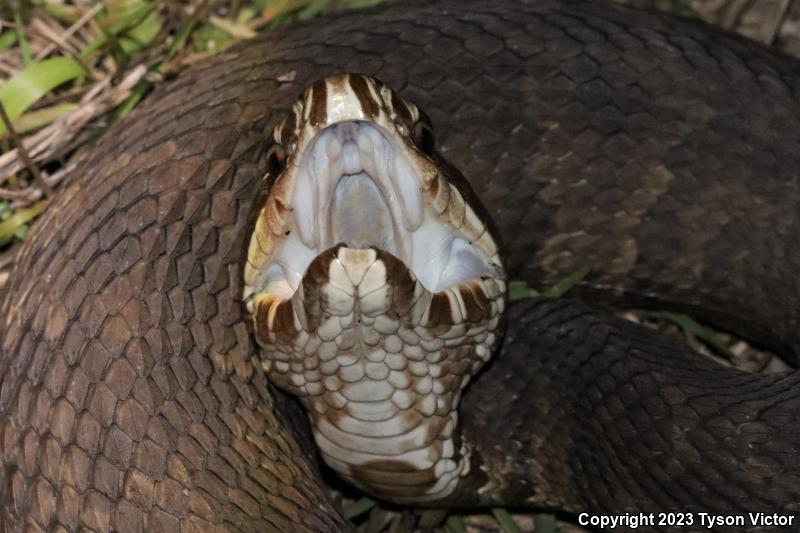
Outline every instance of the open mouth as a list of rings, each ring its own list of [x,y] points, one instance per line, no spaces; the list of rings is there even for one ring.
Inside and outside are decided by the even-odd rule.
[[[476,242],[476,228],[471,229],[471,236],[451,223],[453,215],[448,219],[441,214],[447,210],[436,191],[448,186],[432,164],[421,164],[421,156],[399,136],[371,123],[350,120],[324,128],[310,143],[304,152],[296,154],[281,179],[293,179],[290,215],[286,220],[282,238],[260,270],[263,274],[258,290],[286,299],[294,293],[312,260],[325,250],[340,243],[352,248],[375,248],[388,252],[401,260],[428,290],[436,292],[470,279],[497,275],[500,269],[494,250]]]
[[[342,74],[323,79],[306,89],[287,116],[273,130],[274,145],[267,157],[268,193],[261,203],[250,239],[244,271],[244,300],[252,317],[262,368],[276,386],[299,397],[307,410],[324,461],[345,478],[377,495],[399,501],[425,501],[449,494],[469,470],[468,445],[454,437],[460,391],[491,356],[498,340],[505,301],[505,277],[494,238],[461,176],[435,154],[430,123],[419,110],[377,80],[356,74]]]

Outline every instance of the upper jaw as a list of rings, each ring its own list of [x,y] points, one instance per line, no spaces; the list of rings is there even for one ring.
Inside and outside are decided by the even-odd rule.
[[[293,205],[295,225],[301,240],[307,246],[321,251],[340,242],[362,248],[372,246],[382,248],[405,261],[409,259],[410,249],[409,235],[421,226],[423,218],[422,190],[406,158],[401,155],[407,147],[398,145],[403,141],[392,139],[384,129],[370,123],[349,121],[326,128],[318,134],[304,153],[300,154],[296,169]]]
[[[372,121],[350,120],[319,127],[307,122],[301,129],[282,173],[276,178],[256,221],[245,267],[245,301],[252,312],[252,301],[258,294],[271,293],[283,299],[289,298],[296,291],[309,264],[322,251],[340,243],[356,248],[379,248],[402,260],[426,288],[434,292],[465,281],[482,277],[504,278],[496,244],[491,233],[457,188],[430,158],[418,151],[405,132],[382,113]]]
[[[390,253],[405,263],[427,289],[435,291],[471,278],[499,275],[500,267],[495,248],[486,247],[478,236],[484,237],[485,230],[471,228],[472,235],[450,223],[455,216],[463,225],[468,213],[475,215],[454,190],[448,196],[448,205],[438,205],[439,195],[435,192],[451,185],[434,164],[398,133],[376,124],[360,121],[348,121],[330,126],[317,133],[290,157],[284,177],[293,183],[291,201],[292,216],[288,223],[288,235],[272,262],[280,264],[288,283],[283,291],[286,298],[296,289],[310,261],[322,251],[340,243],[356,248],[376,247]],[[450,204],[458,204],[448,212]]]

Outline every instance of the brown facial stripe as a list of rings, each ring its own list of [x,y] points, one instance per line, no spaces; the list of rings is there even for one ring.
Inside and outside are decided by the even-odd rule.
[[[464,203],[470,207],[480,221],[486,232],[487,230],[498,248],[502,248],[502,242],[493,219],[473,190],[469,183],[462,173],[437,152],[433,152],[432,159],[436,166],[440,169],[440,173],[446,176],[446,181],[454,187],[460,194]]]
[[[269,310],[272,303],[270,300],[265,301],[257,301],[254,311],[254,320],[257,326],[255,329],[258,340],[263,346],[270,342],[269,335],[269,330],[267,326]]]
[[[440,326],[450,326],[454,324],[451,311],[450,300],[445,292],[440,292],[433,295],[430,305],[429,310],[427,326],[433,328]]]
[[[264,222],[271,233],[276,237],[280,237],[284,236],[284,227],[287,216],[291,209],[284,205],[280,198],[275,196],[272,202],[268,201],[260,213]],[[273,175],[271,178],[276,179]],[[262,251],[267,251],[262,248]],[[260,237],[258,234],[256,238]]]
[[[320,300],[322,292],[318,289],[328,283],[328,275],[330,263],[335,260],[337,255],[339,246],[327,250],[318,256],[309,266],[301,282],[302,297],[301,301],[304,308],[305,319],[307,322],[306,327],[311,331],[316,331],[318,327],[323,304]]]
[[[327,249],[317,256],[310,264],[303,278],[302,283],[306,292],[312,291],[326,284],[329,279],[329,267],[331,262],[336,259],[340,245]]]
[[[471,323],[478,323],[490,317],[491,313],[491,308],[489,300],[481,287],[473,283],[471,283],[466,286],[459,287],[459,292],[462,298],[465,310],[464,322]]]
[[[289,146],[291,140],[296,134],[295,130],[297,126],[297,116],[293,109],[283,121],[278,130],[276,141],[283,145],[285,148]]]
[[[324,80],[319,80],[310,87],[311,108],[309,112],[309,121],[314,128],[325,123],[327,116],[327,82]]]
[[[272,330],[280,336],[285,335],[288,339],[292,339],[296,335],[297,331],[294,326],[292,302],[287,300],[277,303],[272,325]]]
[[[280,301],[273,298],[265,298],[257,301],[255,312],[255,319],[257,324],[256,333],[259,341],[265,344],[270,342],[269,337],[270,331],[278,336],[279,340],[283,342],[289,341],[298,333],[294,324],[294,316],[292,302],[288,300]],[[270,325],[270,315],[272,315],[272,322]]]
[[[437,213],[441,216],[446,211],[449,205],[450,191],[450,187],[445,178],[444,179],[440,173],[435,178],[430,181],[430,185],[426,193]]]
[[[423,110],[419,109],[417,109],[418,117],[418,122],[422,122],[432,130],[433,130],[433,125],[431,120],[429,116]]]
[[[457,288],[462,300],[464,308],[464,315],[460,321],[454,321],[451,306],[451,300],[445,291],[440,292],[433,295],[430,305],[427,324],[428,328],[436,328],[444,326],[451,326],[457,323],[476,324],[490,319],[492,314],[491,303],[484,290],[479,284],[473,282]]]
[[[393,305],[397,312],[403,314],[414,304],[414,293],[415,281],[409,274],[408,267],[401,261],[391,254],[382,250],[375,248],[377,260],[383,262],[386,273],[387,282],[392,285],[393,293]]]
[[[398,118],[410,127],[412,126],[413,116],[406,103],[396,92],[392,91],[391,94],[391,104]]]
[[[358,99],[366,117],[373,118],[377,116],[380,108],[379,102],[376,102],[374,97],[370,91],[367,81],[360,75],[350,75],[349,80],[350,86],[354,93]]]

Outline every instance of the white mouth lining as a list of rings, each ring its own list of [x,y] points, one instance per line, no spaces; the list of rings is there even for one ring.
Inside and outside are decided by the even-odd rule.
[[[403,140],[375,125],[365,122],[344,122],[329,127],[319,133],[300,157],[295,169],[292,205],[293,214],[288,221],[289,233],[273,253],[264,278],[264,291],[289,299],[297,288],[308,266],[317,255],[335,245],[331,221],[333,200],[336,188],[345,176],[365,173],[377,186],[389,210],[394,230],[393,249],[387,250],[406,264],[427,290],[436,292],[467,280],[495,274],[495,266],[482,250],[468,242],[462,234],[444,221],[423,198],[422,183],[412,158],[406,155],[408,148]]]

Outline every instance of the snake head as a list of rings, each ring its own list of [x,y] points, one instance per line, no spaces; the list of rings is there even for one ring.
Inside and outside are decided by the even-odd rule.
[[[349,480],[377,496],[398,501],[429,501],[446,497],[469,470],[469,445],[458,436],[456,410],[462,389],[493,353],[505,304],[505,276],[492,230],[464,179],[435,152],[432,126],[425,115],[382,82],[363,75],[347,74],[324,78],[305,90],[286,117],[274,128],[274,143],[267,158],[267,176],[247,254],[244,299],[253,321],[264,367],[273,383],[299,397],[308,410],[316,440],[327,463]]]

